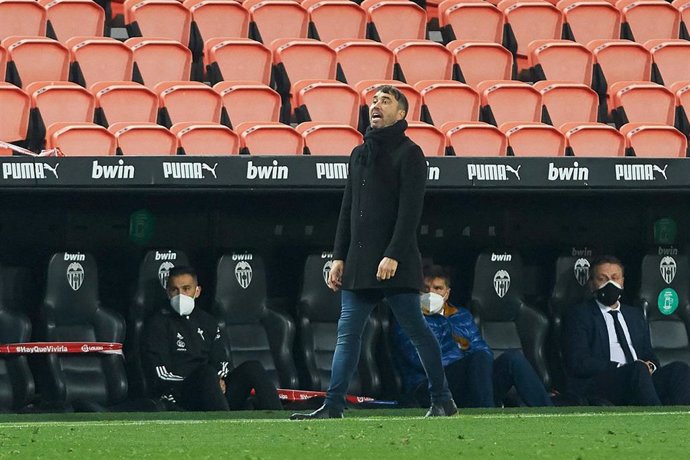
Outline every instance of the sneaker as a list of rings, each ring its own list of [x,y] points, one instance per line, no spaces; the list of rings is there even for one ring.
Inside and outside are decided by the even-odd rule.
[[[431,406],[425,416],[426,417],[453,416],[457,414],[458,412],[456,405],[453,399],[441,402],[432,402]]]
[[[330,407],[325,404],[313,412],[309,413],[295,413],[290,416],[290,420],[307,420],[318,419],[339,418],[343,418],[343,414],[342,410],[338,410]]]

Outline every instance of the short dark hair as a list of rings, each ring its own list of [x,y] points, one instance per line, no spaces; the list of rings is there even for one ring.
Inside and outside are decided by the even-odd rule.
[[[602,255],[594,258],[591,263],[590,270],[590,279],[593,279],[596,268],[604,264],[611,264],[620,266],[623,274],[625,270],[624,266],[620,259],[612,255]]]
[[[424,269],[423,274],[424,279],[433,279],[440,278],[444,280],[448,288],[451,286],[450,277],[447,271],[442,266],[438,265],[430,265]]]
[[[400,90],[395,87],[391,85],[383,85],[378,88],[377,92],[381,92],[392,95],[393,97],[398,103],[402,110],[404,110],[405,114],[404,119],[406,116],[408,111],[409,105],[408,101],[405,95]]]
[[[196,270],[193,267],[180,265],[181,266],[176,266],[170,269],[168,279],[180,276],[187,275],[191,276],[198,283],[198,278]]]

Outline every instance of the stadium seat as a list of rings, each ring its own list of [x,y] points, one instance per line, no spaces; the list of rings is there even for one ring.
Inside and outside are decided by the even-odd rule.
[[[297,132],[301,134],[304,140],[305,148],[305,152],[314,155],[349,155],[356,146],[362,144],[363,140],[362,134],[350,125],[324,122],[303,122],[296,127]]]
[[[550,377],[546,364],[545,345],[549,324],[548,320],[544,315],[525,303],[523,290],[524,270],[521,257],[515,253],[480,253],[475,265],[470,307],[484,339],[494,352],[495,358],[508,349],[521,349],[547,387],[550,387]]]
[[[5,81],[5,77],[8,58],[8,54],[6,50],[0,45],[0,82],[4,82]]]
[[[367,18],[368,38],[387,44],[391,41],[397,39],[422,40],[426,38],[426,29],[427,19],[425,10],[413,2],[401,0],[364,0],[360,6],[367,12]]]
[[[214,90],[220,94],[223,104],[223,124],[234,126],[246,122],[279,122],[281,102],[279,94],[266,85],[249,82],[230,82],[220,82],[214,85]]]
[[[618,128],[630,122],[649,123],[660,123],[673,126],[675,115],[675,96],[670,90],[658,84],[649,82],[617,82],[610,86],[610,91],[612,99],[613,117]]]
[[[564,36],[568,36],[577,42],[586,46],[591,41],[597,39],[608,40],[620,38],[622,17],[620,12],[613,3],[606,0],[562,0],[557,3],[557,8],[563,12],[565,23],[564,27],[567,32]]]
[[[217,38],[206,41],[205,46],[204,59],[209,59],[206,63],[208,78],[213,84],[223,81],[251,81],[265,85],[269,85],[271,81],[272,54],[270,50],[257,41],[246,39],[229,39]]]
[[[393,73],[395,58],[392,52],[383,44],[370,40],[361,40],[345,39],[329,41],[329,46],[335,50],[337,58],[338,79],[352,86],[363,80],[370,80],[374,79],[389,80],[393,78]]]
[[[649,326],[649,330],[652,347],[663,366],[673,361],[680,361],[690,364],[690,301],[689,297],[690,271],[687,255],[660,256],[656,253],[643,256],[641,270],[641,281],[639,293],[639,302],[644,310]]]
[[[598,98],[596,93],[586,84],[557,81],[540,81],[534,84],[534,88],[541,93],[543,106],[542,111],[542,120],[558,128],[565,123],[572,122],[597,122]]]
[[[96,99],[96,105],[95,122],[107,127],[110,123],[127,122],[156,122],[159,108],[158,97],[152,90],[138,83],[127,81],[98,82],[90,87]]]
[[[3,39],[2,45],[8,53],[7,81],[25,89],[31,83],[37,81],[64,81],[68,80],[70,58],[68,49],[57,41],[44,37],[24,37],[13,36]]]
[[[623,22],[623,30],[622,37],[642,43],[652,39],[674,39],[679,38],[681,13],[668,2],[661,0],[617,0],[616,7],[622,12]]]
[[[33,400],[35,393],[35,383],[28,362],[28,357],[24,355],[0,355],[0,412],[16,411],[25,407]],[[29,342],[32,329],[31,324],[24,314],[7,309],[4,305],[0,305],[0,343],[7,344]]]
[[[162,39],[136,37],[128,39],[125,44],[132,49],[134,56],[134,75],[133,79],[153,89],[159,82],[189,80],[191,73],[192,55],[190,49],[178,42],[167,39]]]
[[[438,7],[438,16],[439,24],[445,43],[455,40],[484,41],[502,44],[505,21],[503,13],[494,5],[486,1],[468,0],[443,0]]]
[[[103,308],[100,303],[98,287],[98,271],[95,260],[90,254],[76,253],[56,253],[51,259],[48,266],[47,280],[41,314],[42,321],[38,329],[37,339],[49,341],[93,341],[122,343],[125,335],[125,324],[120,316]],[[46,355],[46,371],[49,377],[44,383],[41,393],[45,400],[60,404],[69,405],[78,401],[82,403],[94,403],[106,406],[122,402],[127,396],[128,386],[123,355],[92,353],[75,355],[51,354]]]
[[[525,157],[556,157],[565,155],[565,137],[559,130],[552,126],[541,123],[519,122],[509,122],[501,124],[500,128],[506,135],[509,150],[514,156]]]
[[[154,396],[149,393],[148,382],[143,371],[140,351],[143,331],[146,319],[157,311],[167,307],[169,303],[165,290],[170,269],[176,266],[186,266],[190,264],[185,253],[178,250],[161,249],[149,251],[145,254],[140,264],[133,299],[128,311],[127,324],[127,339],[124,346],[129,384],[130,395],[137,397]]]
[[[686,40],[671,40],[662,39],[658,40],[649,40],[643,45],[648,49],[652,55],[652,80],[665,86],[670,89],[673,84],[680,81],[685,81],[689,78],[690,72],[690,43]]]
[[[687,138],[679,131],[671,126],[647,123],[628,123],[620,128],[620,132],[626,137],[626,149],[635,156],[649,158],[683,158],[686,156],[687,144]]]
[[[369,107],[372,102],[374,96],[382,85],[390,85],[395,87],[401,91],[406,97],[408,101],[408,112],[406,118],[408,121],[419,121],[421,112],[422,100],[421,96],[418,91],[408,84],[393,80],[363,80],[356,84],[355,88],[361,97],[360,102],[360,114],[359,131],[363,133],[370,124],[369,115]]]
[[[334,50],[324,43],[311,39],[279,39],[272,43],[274,66],[274,75],[277,91],[284,97],[291,95],[291,101],[294,107],[294,91],[291,87],[300,80],[311,79],[335,80],[336,76],[336,54]]]
[[[170,81],[162,82],[155,86],[154,90],[159,96],[159,123],[168,128],[174,124],[187,121],[221,123],[222,101],[221,96],[209,86],[201,82],[189,81]]]
[[[343,83],[335,81],[313,80],[301,80],[293,85],[296,106],[295,111],[298,122],[310,121],[321,122],[335,122],[348,125],[357,128],[358,122],[360,97],[358,93],[351,87]]]
[[[183,4],[192,13],[192,39],[199,41],[191,48],[198,48],[202,50],[205,42],[212,38],[247,38],[248,34],[250,18],[249,12],[238,2],[223,0],[185,0]]]
[[[239,153],[239,137],[226,126],[215,123],[185,122],[173,124],[170,130],[177,137],[179,146],[186,155],[234,155]]]
[[[563,15],[555,6],[545,1],[503,0],[498,4],[498,8],[504,13],[508,27],[508,37],[503,41],[508,43],[508,48],[515,53],[518,72],[528,68],[529,45],[533,40],[546,39],[560,39],[562,33]]]
[[[116,154],[117,143],[115,137],[105,128],[99,125],[92,123],[80,122],[58,122],[50,125],[47,131],[46,138],[46,149],[59,148],[62,154],[69,157],[76,156],[111,156]]]
[[[404,134],[419,146],[426,157],[431,157],[444,156],[446,149],[446,137],[439,129],[428,123],[420,122],[410,121]]]
[[[47,15],[47,30],[46,34],[50,37],[65,43],[71,38],[77,36],[84,36],[99,37],[104,35],[105,19],[104,9],[92,0],[39,0],[39,3],[46,9]]]
[[[350,1],[344,0],[331,0],[327,1],[317,0],[307,0],[302,2],[302,6],[308,11],[310,20],[311,37],[327,43],[335,39],[364,39],[366,35],[366,31],[367,19],[366,14],[362,8]]]
[[[591,85],[593,68],[593,58],[591,52],[583,45],[567,40],[534,40],[529,45],[529,55],[528,64],[532,72],[532,81],[547,80],[569,81]]]
[[[486,80],[510,80],[513,72],[513,57],[509,50],[498,44],[486,42],[472,42],[459,40],[448,43],[447,48],[453,53],[456,64],[454,70],[454,79],[467,84],[476,89],[479,83]]]
[[[417,83],[414,88],[420,93],[423,102],[422,111],[422,120],[439,128],[448,122],[457,121],[477,121],[479,117],[479,111],[480,105],[479,96],[470,86],[454,81],[445,81],[425,80]]]
[[[134,59],[132,50],[120,41],[107,37],[87,37],[77,36],[69,39],[65,43],[70,52],[71,59],[70,70],[70,79],[86,88],[90,88],[93,84],[103,81],[124,81],[132,79]]]
[[[35,0],[0,0],[0,41],[12,36],[45,36],[46,30],[47,14],[45,8]]]
[[[690,2],[687,0],[673,0],[672,5],[681,13],[681,21],[680,38],[685,39],[690,38],[690,34],[688,32],[688,25],[690,22],[690,10],[687,9],[690,8]]]
[[[273,41],[280,38],[307,38],[308,34],[309,17],[307,12],[298,2],[290,0],[245,0],[243,5],[251,14],[250,37],[261,42],[268,47],[272,46]]]
[[[460,157],[497,157],[506,156],[507,150],[507,140],[504,134],[496,127],[487,123],[481,122],[450,122],[443,125],[441,129],[446,135],[449,148],[454,155]]]
[[[676,102],[676,118],[675,127],[687,136],[690,134],[690,122],[688,119],[688,114],[690,114],[690,80],[682,81],[674,83],[671,87],[671,91],[674,93]]]
[[[235,131],[240,137],[241,153],[248,153],[254,155],[303,155],[304,143],[302,136],[295,130],[288,125],[276,122],[246,122],[235,126]],[[281,170],[277,169],[272,171],[279,175]]]
[[[592,123],[571,122],[560,125],[560,131],[565,135],[566,141],[566,147],[568,152],[577,157],[624,157],[626,148],[625,140],[622,134],[613,127],[602,123]]]
[[[393,40],[387,44],[395,56],[396,62],[394,74],[394,78],[413,85],[422,80],[451,80],[453,70],[453,57],[450,51],[440,44],[427,40]]]
[[[176,136],[163,126],[154,123],[140,122],[120,122],[110,124],[108,130],[116,136],[118,151],[125,155],[148,156],[161,156],[176,155],[178,146]]]
[[[302,286],[297,307],[297,319],[299,339],[298,354],[305,365],[306,371],[302,378],[302,385],[308,389],[320,391],[326,390],[330,381],[331,365],[337,337],[337,324],[341,310],[340,296],[329,289],[325,281],[332,263],[332,254],[326,252],[318,254],[310,254],[305,261]],[[375,397],[380,390],[380,377],[376,365],[374,355],[378,331],[378,322],[375,315],[370,315],[364,329],[358,367],[348,389],[349,394],[362,395]]]
[[[248,360],[258,360],[267,371],[276,387],[292,389],[299,387],[297,372],[292,354],[292,349],[296,331],[294,322],[284,314],[274,311],[267,307],[267,288],[266,273],[262,257],[251,253],[233,253],[223,255],[217,262],[215,292],[213,310],[225,331],[225,336],[229,347],[232,364],[238,366]]]
[[[4,82],[0,82],[0,109],[0,140],[12,143],[18,143],[23,141],[28,137],[29,118],[31,107],[31,98],[26,92],[14,85]],[[0,155],[11,155],[12,152],[8,149],[0,148]]]
[[[185,46],[189,46],[192,17],[191,13],[181,2],[174,0],[126,0],[124,4],[125,12],[125,24],[130,37],[143,37],[160,39],[162,38],[177,41]]]
[[[488,80],[480,83],[477,87],[481,100],[482,110],[481,120],[492,124],[500,128],[503,123],[510,122],[539,122],[541,118],[541,95],[538,90],[525,83],[515,81],[499,80]]]

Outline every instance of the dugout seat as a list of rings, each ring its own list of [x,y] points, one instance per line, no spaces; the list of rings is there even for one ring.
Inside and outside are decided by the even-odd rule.
[[[122,343],[125,331],[124,321],[120,316],[103,308],[100,304],[98,289],[98,273],[95,259],[90,254],[78,253],[57,253],[52,256],[48,268],[45,295],[41,309],[41,319],[37,334],[40,340],[51,341],[94,341]],[[39,382],[42,386],[42,397],[57,404],[69,405],[77,402],[92,403],[108,406],[121,402],[127,397],[128,385],[123,356],[116,354],[50,354],[46,355],[46,379]]]
[[[652,80],[665,86],[670,89],[675,83],[687,80],[690,73],[690,43],[686,40],[680,40],[659,39],[646,41],[644,46],[649,50],[652,56]]]
[[[235,126],[235,131],[240,137],[240,153],[246,153],[254,155],[303,155],[304,141],[301,135],[294,129],[290,126],[277,122],[246,122]]]
[[[65,43],[71,38],[77,36],[85,36],[98,37],[104,35],[105,19],[105,13],[102,7],[92,0],[39,0],[39,3],[46,9],[47,17],[47,36]]]
[[[356,146],[362,144],[363,140],[362,134],[350,125],[324,122],[303,122],[296,127],[297,132],[301,134],[304,140],[305,148],[305,153],[312,155],[349,155]]]
[[[506,156],[507,150],[507,140],[503,132],[494,126],[483,122],[448,122],[441,127],[441,131],[445,133],[447,140],[450,152],[459,157],[493,157]]]
[[[578,157],[621,157],[625,156],[626,147],[624,136],[617,130],[613,127],[602,123],[593,123],[572,122],[562,124],[559,129],[564,134],[566,141],[566,153]]]
[[[11,143],[23,142],[27,137],[29,122],[29,116],[31,108],[31,100],[29,95],[23,90],[14,85],[4,82],[0,82],[0,109],[0,139],[4,140]],[[9,156],[12,152],[6,149],[0,148],[0,154]]]
[[[226,126],[215,123],[189,122],[181,122],[173,125],[169,130],[177,137],[180,153],[187,155],[235,155],[239,153],[239,139],[237,135]]]
[[[529,52],[528,61],[532,74],[532,81],[550,80],[570,81],[587,85],[592,85],[593,61],[592,53],[583,45],[567,40],[535,40],[530,43],[528,47]]]
[[[521,82],[504,80],[488,80],[481,83],[476,87],[481,99],[482,110],[480,120],[490,123],[500,128],[505,122],[539,122],[541,118],[541,93],[530,85]]]
[[[422,80],[451,80],[453,70],[453,57],[450,51],[440,44],[429,40],[393,40],[386,45],[394,53],[396,62],[393,78],[413,85]]]
[[[506,48],[496,43],[457,40],[449,43],[445,46],[453,53],[455,61],[454,70],[454,79],[467,84],[476,89],[479,83],[486,80],[510,80],[513,73],[513,56]]]
[[[225,254],[219,259],[216,272],[216,287],[213,310],[224,329],[233,366],[237,366],[248,360],[258,360],[267,371],[276,387],[294,389],[299,388],[297,372],[292,355],[292,348],[296,331],[293,321],[284,314],[274,311],[267,307],[266,273],[262,257],[255,253],[244,252]]]
[[[503,13],[494,5],[489,2],[473,0],[444,0],[438,6],[438,12],[439,26],[445,43],[455,40],[481,41],[502,44],[505,21]]]
[[[8,53],[8,63],[6,77],[7,81],[23,88],[36,81],[67,81],[69,73],[69,52],[66,47],[57,41],[46,37],[31,37],[11,36],[2,40],[2,45]]]
[[[162,126],[155,123],[139,122],[121,122],[110,124],[108,130],[114,134],[117,140],[117,147],[119,152],[124,155],[151,156],[161,156],[176,155],[178,146],[176,137],[169,130]]]
[[[642,259],[641,276],[641,283],[639,293],[639,303],[644,309],[647,320],[649,324],[652,347],[660,360],[662,367],[672,361],[682,361],[690,364],[690,269],[687,255],[678,255],[662,256],[657,253],[647,255]]]
[[[130,396],[143,397],[150,396],[148,384],[142,365],[141,354],[141,342],[145,323],[149,316],[158,311],[167,307],[169,303],[165,290],[170,269],[177,265],[182,266],[190,265],[188,259],[183,251],[171,249],[162,249],[147,251],[140,264],[135,292],[129,310],[127,320],[127,338],[124,349],[126,360]]]
[[[349,125],[356,128],[358,123],[360,95],[351,87],[343,83],[333,80],[301,80],[293,85],[295,108],[295,115],[298,122],[310,121],[321,122],[335,122]]]
[[[505,133],[508,141],[509,155],[512,151],[513,156],[528,157],[556,157],[565,155],[565,137],[559,130],[552,126],[543,123],[527,122],[508,122],[502,124],[499,129]]]
[[[679,131],[671,126],[661,124],[645,123],[628,123],[620,128],[620,132],[625,136],[626,142],[626,153],[639,157],[654,158],[682,158],[686,157],[687,145],[687,138]]]
[[[154,88],[159,97],[159,110],[158,123],[169,128],[174,124],[182,122],[200,122],[221,123],[222,101],[221,96],[209,86],[203,83],[194,81],[169,81],[157,84]]]
[[[365,0],[360,4],[367,14],[367,37],[385,44],[396,39],[421,40],[426,39],[426,29],[427,19],[425,10],[413,2],[396,0]]]
[[[592,123],[597,121],[598,107],[598,96],[589,86],[579,83],[572,83],[565,81],[539,81],[534,84],[534,88],[542,94],[542,120],[558,128],[566,123]]]
[[[205,41],[204,61],[210,82],[215,84],[221,81],[249,81],[266,85],[271,84],[272,55],[271,51],[259,42],[248,39],[235,39],[215,38]]]
[[[192,54],[188,48],[177,41],[165,39],[134,37],[127,40],[124,43],[132,49],[134,57],[134,63],[133,80],[143,84],[152,89],[160,82],[169,81],[188,81],[191,75]]]
[[[125,23],[129,37],[145,37],[170,39],[178,42],[185,46],[189,46],[192,17],[191,13],[181,2],[174,0],[126,0],[124,4],[125,12]]]
[[[478,94],[470,86],[454,81],[442,81],[424,80],[417,83],[415,87],[422,97],[423,104],[422,109],[422,120],[439,128],[448,122],[471,121],[478,121],[480,104]]]
[[[367,20],[365,11],[352,1],[334,0],[325,1],[317,0],[307,0],[301,3],[309,14],[310,24],[310,37],[327,43],[335,39],[364,39],[366,35]]]
[[[494,352],[494,356],[499,356],[503,351],[514,348],[521,349],[547,387],[550,387],[551,381],[546,362],[545,345],[549,323],[544,315],[525,303],[523,288],[524,270],[521,257],[517,253],[501,252],[484,252],[479,255],[475,265],[470,307],[484,339]]]
[[[46,140],[46,148],[59,148],[62,153],[66,156],[111,156],[116,154],[117,142],[114,135],[102,126],[93,123],[63,122],[58,122],[50,125],[47,131]]]
[[[374,79],[387,80],[392,79],[395,60],[393,53],[384,45],[372,40],[339,39],[330,41],[328,45],[335,50],[337,59],[337,73],[338,79],[353,86],[363,80],[370,80]]]
[[[679,11],[668,2],[661,0],[620,0],[616,2],[616,7],[622,12],[623,24],[622,37],[643,43],[651,39],[674,39],[679,38],[681,15]]]
[[[132,50],[120,41],[107,37],[93,37],[78,36],[68,39],[65,43],[70,52],[71,59],[70,68],[70,80],[88,89],[95,83],[103,81],[126,81],[132,79],[134,59]]]
[[[12,36],[45,36],[46,32],[47,13],[44,7],[35,0],[0,0],[0,41]]]
[[[308,33],[309,18],[307,12],[298,2],[289,0],[274,0],[270,1],[258,0],[245,0],[242,6],[249,11],[251,16],[250,31],[250,37],[270,47],[274,40],[282,38],[306,38]]]
[[[619,128],[629,122],[640,123],[659,123],[673,126],[675,115],[675,96],[670,90],[656,83],[646,82],[618,82],[610,86],[613,118]]]
[[[152,90],[141,84],[129,81],[102,81],[91,86],[91,91],[96,99],[96,105],[95,118],[96,122],[106,127],[113,123],[124,122],[147,122],[156,123],[159,105],[158,96]]]
[[[423,153],[427,157],[436,157],[445,155],[446,145],[446,137],[441,131],[432,125],[427,123],[410,121],[404,134],[420,147]]]
[[[302,377],[302,386],[312,390],[325,391],[330,381],[332,359],[335,348],[337,335],[337,325],[341,308],[340,295],[327,288],[326,280],[332,263],[332,254],[328,252],[317,254],[310,254],[305,262],[302,285],[297,310],[297,321],[299,329],[298,353],[305,367]],[[358,367],[348,389],[349,394],[362,395],[374,397],[381,391],[379,375],[374,354],[379,331],[377,317],[372,313],[365,326]]]
[[[565,20],[564,29],[564,38],[570,38],[579,43],[586,46],[591,41],[597,39],[620,39],[622,15],[613,3],[603,0],[562,0],[557,3],[557,8],[562,11]]]
[[[221,117],[222,123],[233,127],[248,121],[263,122],[279,122],[281,102],[279,94],[266,85],[247,81],[230,81],[228,82],[220,82],[214,85],[213,89],[221,95],[223,106],[223,112]]]

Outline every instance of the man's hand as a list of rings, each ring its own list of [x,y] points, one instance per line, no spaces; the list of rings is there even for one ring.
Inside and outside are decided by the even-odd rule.
[[[381,261],[378,266],[378,270],[376,276],[378,281],[386,280],[390,279],[394,277],[398,266],[398,262],[392,258],[384,257]]]
[[[637,361],[643,362],[647,367],[650,374],[651,375],[656,369],[656,368],[655,364],[651,361],[646,361],[638,359]]]
[[[328,285],[335,293],[339,290],[342,284],[342,277],[344,269],[344,260],[333,260],[330,272],[328,278]]]
[[[226,392],[226,384],[223,378],[220,378],[219,381],[219,385],[222,392],[224,395]]]

